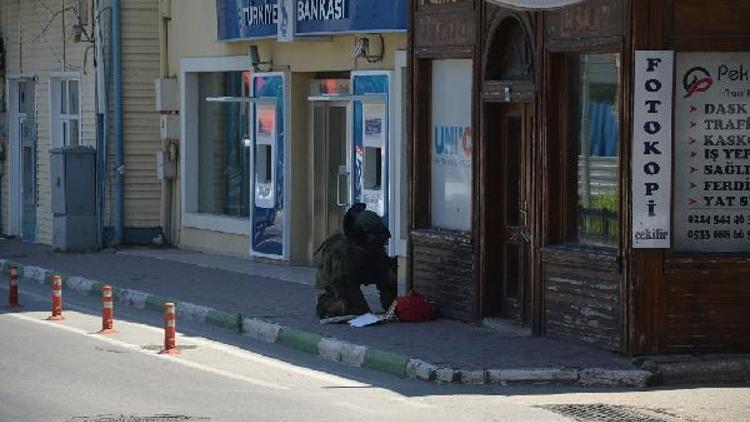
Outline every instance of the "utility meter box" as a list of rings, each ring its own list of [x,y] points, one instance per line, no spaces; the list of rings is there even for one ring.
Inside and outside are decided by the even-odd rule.
[[[178,111],[180,106],[180,101],[178,80],[175,78],[161,78],[155,80],[155,88],[156,110],[160,112],[167,111]]]
[[[174,179],[176,176],[176,161],[170,160],[168,152],[161,150],[156,152],[156,158],[157,180],[161,181],[163,180]]]
[[[96,197],[96,150],[90,147],[75,146],[51,149],[52,212],[53,210],[53,249],[69,252],[86,252],[96,250],[98,245],[97,236]]]
[[[160,139],[165,140],[180,139],[180,119],[178,115],[172,115],[162,114],[160,117]]]

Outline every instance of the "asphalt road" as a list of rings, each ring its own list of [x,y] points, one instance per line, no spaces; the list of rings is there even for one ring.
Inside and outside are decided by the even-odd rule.
[[[550,421],[573,420],[560,415],[566,411],[604,412],[619,421],[631,411],[651,416],[653,421],[750,421],[750,387],[675,388],[645,391],[556,387],[509,387],[437,385],[402,379],[364,369],[346,367],[276,345],[265,345],[230,332],[187,321],[177,321],[179,357],[157,355],[163,340],[162,319],[157,313],[129,308],[115,309],[117,334],[106,337],[94,333],[101,328],[100,303],[96,298],[64,293],[66,320],[60,323],[43,320],[49,313],[48,287],[25,283],[21,311],[0,310],[0,422],[30,421],[170,421],[174,420],[247,421],[425,421]],[[4,303],[7,291],[0,288],[0,303]],[[564,404],[593,407],[559,407]]]

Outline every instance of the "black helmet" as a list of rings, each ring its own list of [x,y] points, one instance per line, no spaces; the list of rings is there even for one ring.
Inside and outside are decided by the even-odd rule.
[[[356,217],[354,223],[354,229],[364,234],[384,234],[390,237],[390,233],[380,216],[373,211],[363,210]]]
[[[350,207],[347,211],[345,215],[342,223],[344,235],[349,238],[353,238],[355,234],[355,221],[357,217],[360,213],[366,209],[366,204],[362,203],[357,203]]]

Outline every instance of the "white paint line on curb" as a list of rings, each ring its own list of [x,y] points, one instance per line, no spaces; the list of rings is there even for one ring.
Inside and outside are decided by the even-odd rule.
[[[647,385],[648,380],[653,374],[644,370],[615,370],[599,368],[587,368],[579,371],[579,383],[585,385],[601,385],[643,387]]]
[[[440,368],[435,371],[436,374],[435,381],[439,383],[452,383],[455,378],[456,371],[450,368]]]
[[[579,378],[577,370],[573,369],[547,368],[531,368],[527,369],[512,369],[488,370],[488,380],[492,383],[509,383],[559,382],[575,382]]]
[[[135,307],[139,309],[145,309],[146,301],[149,295],[146,293],[134,290],[126,289],[121,289],[117,291],[116,298],[119,302],[123,304],[127,304]]]
[[[487,376],[485,370],[459,370],[460,380],[461,384],[473,385],[477,385],[486,384],[486,380]]]
[[[88,293],[91,289],[95,283],[95,281],[81,277],[71,276],[73,277],[68,277],[65,283],[63,283],[64,286],[71,290],[84,293]]]
[[[318,345],[318,356],[322,358],[339,362],[354,367],[362,367],[364,362],[367,349],[365,346],[360,346],[333,338],[323,338]]]
[[[22,277],[28,279],[34,280],[40,284],[44,284],[46,276],[47,269],[42,268],[34,266],[24,266],[23,273]]]
[[[179,302],[176,307],[177,316],[193,321],[198,322],[205,322],[207,317],[208,313],[214,309],[207,307],[186,302]]]
[[[364,363],[367,350],[367,347],[350,343],[344,342],[343,348],[341,352],[341,361],[346,364],[351,366],[358,367],[362,367]]]
[[[435,376],[438,367],[432,363],[426,362],[420,359],[410,359],[407,363],[406,372],[407,376],[414,379],[419,379],[425,381],[431,382]]]
[[[247,318],[243,320],[242,329],[242,335],[261,341],[268,343],[276,343],[279,333],[282,328],[281,325],[271,323],[255,318]]]

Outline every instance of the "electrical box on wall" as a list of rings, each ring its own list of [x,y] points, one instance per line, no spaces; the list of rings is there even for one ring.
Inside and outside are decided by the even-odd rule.
[[[162,114],[160,117],[160,138],[163,140],[175,139],[179,139],[180,135],[180,120],[178,115],[170,114]]]
[[[162,150],[156,152],[157,175],[157,179],[161,181],[162,180],[172,179],[176,177],[176,160],[169,160],[169,155],[167,151],[160,151]]]
[[[176,78],[161,78],[155,80],[156,111],[162,112],[163,111],[175,111],[179,110],[180,101],[179,98],[179,86]]]
[[[70,252],[87,252],[96,250],[98,245],[97,232],[96,185],[96,149],[80,146],[69,147],[51,149],[50,165],[53,231],[52,247],[56,250]]]

